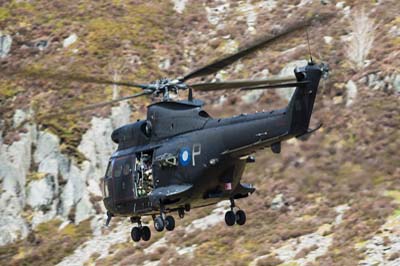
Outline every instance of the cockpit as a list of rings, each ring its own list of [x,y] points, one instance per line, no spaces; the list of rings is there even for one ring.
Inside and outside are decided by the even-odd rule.
[[[153,160],[153,151],[147,151],[111,159],[108,165],[107,171],[102,183],[103,196],[104,198],[113,197],[114,203],[118,204],[147,196],[154,188],[154,183],[152,166]]]

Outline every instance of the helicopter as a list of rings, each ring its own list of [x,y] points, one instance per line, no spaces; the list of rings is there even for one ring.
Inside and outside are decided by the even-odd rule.
[[[268,147],[275,153],[281,153],[281,143],[292,138],[306,138],[321,126],[311,129],[309,127],[320,79],[326,76],[329,70],[326,64],[317,64],[312,60],[311,52],[309,64],[293,69],[294,76],[254,80],[245,80],[187,83],[189,80],[213,74],[247,56],[295,32],[327,19],[329,15],[319,15],[292,25],[273,34],[263,37],[235,53],[231,54],[193,71],[180,78],[174,79],[165,78],[149,84],[110,81],[87,77],[48,74],[37,72],[27,72],[23,75],[105,84],[110,84],[140,88],[141,92],[125,97],[68,111],[47,115],[51,117],[87,110],[142,96],[161,96],[162,100],[148,105],[146,119],[125,125],[112,131],[111,140],[119,146],[109,160],[105,175],[101,180],[101,188],[103,195],[103,202],[107,211],[107,227],[114,216],[129,217],[132,223],[136,224],[131,231],[131,237],[134,242],[147,241],[151,238],[151,229],[142,223],[142,216],[152,216],[155,230],[159,232],[164,230],[171,231],[175,229],[175,218],[170,214],[177,213],[181,219],[192,209],[212,205],[224,200],[230,200],[230,208],[225,214],[225,222],[227,226],[244,225],[247,218],[244,210],[237,208],[236,201],[249,196],[255,192],[255,187],[250,184],[241,183],[241,179],[247,164],[255,162],[254,152]],[[193,91],[205,92],[223,90],[260,90],[293,87],[294,92],[287,106],[282,109],[250,114],[243,114],[225,118],[213,118],[203,108],[204,104],[201,100],[193,98]],[[186,90],[189,92],[186,100],[173,100],[170,95]]]

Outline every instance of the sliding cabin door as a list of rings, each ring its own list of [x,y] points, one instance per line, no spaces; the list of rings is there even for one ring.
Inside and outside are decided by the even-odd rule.
[[[114,187],[114,201],[116,204],[134,200],[136,196],[136,186],[135,181],[137,173],[135,169],[136,158],[135,154],[131,156],[127,156],[114,159],[113,164],[113,172],[112,176]]]

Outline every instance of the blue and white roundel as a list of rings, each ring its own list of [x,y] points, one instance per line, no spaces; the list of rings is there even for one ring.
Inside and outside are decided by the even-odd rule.
[[[180,149],[179,159],[180,165],[185,166],[189,165],[191,158],[190,149],[186,147]]]

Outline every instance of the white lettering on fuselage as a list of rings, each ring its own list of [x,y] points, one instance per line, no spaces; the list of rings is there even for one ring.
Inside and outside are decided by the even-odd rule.
[[[201,154],[201,144],[193,144],[192,151],[192,166],[195,166],[195,157]]]

